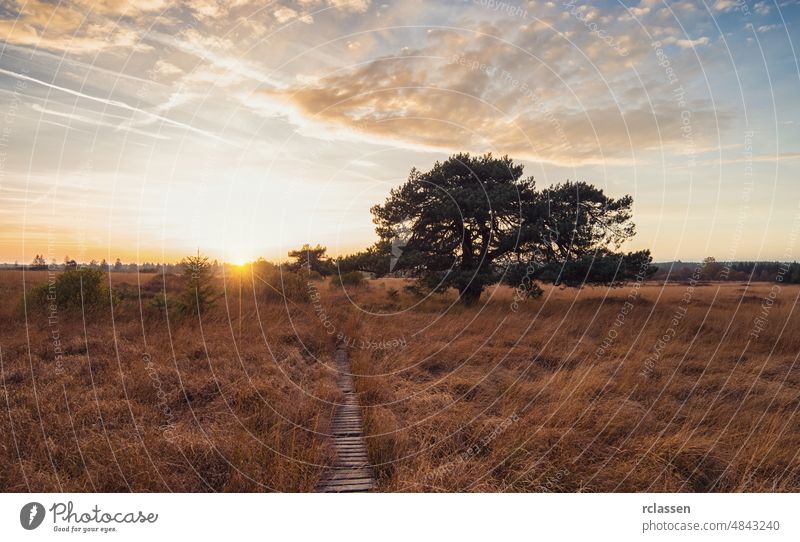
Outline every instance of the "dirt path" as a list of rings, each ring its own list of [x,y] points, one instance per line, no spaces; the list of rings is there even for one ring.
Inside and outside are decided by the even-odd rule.
[[[369,462],[366,444],[363,433],[363,421],[351,374],[351,368],[345,345],[339,345],[336,350],[334,359],[338,373],[337,383],[345,398],[344,403],[337,405],[333,419],[331,433],[333,437],[336,455],[335,463],[325,471],[316,489],[319,492],[364,492],[372,490],[375,485],[373,469]]]

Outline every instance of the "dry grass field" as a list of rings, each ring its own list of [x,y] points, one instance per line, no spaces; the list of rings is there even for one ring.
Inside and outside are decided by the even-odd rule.
[[[363,318],[360,333],[367,336],[393,334],[406,338],[406,348],[387,350],[355,349],[354,360],[364,398],[372,458],[380,465],[382,490],[393,491],[795,491],[800,490],[800,436],[797,431],[800,390],[798,314],[794,310],[800,287],[784,287],[770,299],[771,284],[684,285],[570,289],[548,288],[543,298],[521,302],[517,312],[510,311],[511,293],[503,288],[484,307],[468,311],[458,306],[444,314],[442,306],[422,306],[382,324],[377,317]],[[772,300],[766,322],[754,323],[766,298]],[[757,339],[750,336],[754,329],[761,330]]]
[[[282,303],[254,304],[252,290],[244,295],[239,341],[238,284],[235,307],[223,297],[210,314],[167,321],[165,314],[147,308],[147,302],[163,289],[164,279],[159,275],[111,274],[114,285],[132,297],[123,296],[114,308],[85,316],[75,313],[59,314],[55,327],[40,312],[29,311],[26,322],[17,305],[22,289],[22,272],[0,272],[3,304],[1,339],[3,403],[0,487],[4,491],[307,491],[313,488],[328,452],[323,434],[339,392],[323,363],[329,360],[333,342],[311,319],[293,319]],[[52,334],[57,329],[63,352],[63,371],[59,371]],[[29,284],[46,281],[45,272],[25,273]],[[142,303],[137,293],[141,286]]]
[[[795,366],[800,348],[799,318],[794,310],[800,287],[765,284],[631,284],[618,288],[546,289],[542,298],[518,300],[505,286],[486,292],[477,307],[462,307],[451,293],[418,299],[400,279],[379,280],[344,290],[314,281],[308,302],[289,302],[256,293],[246,275],[240,293],[237,277],[219,278],[222,296],[204,317],[167,315],[149,305],[152,298],[163,294],[164,278],[159,275],[111,274],[111,279],[120,296],[113,310],[59,314],[55,325],[39,311],[22,312],[23,272],[0,272],[0,364],[2,391],[0,490],[11,491],[311,491],[332,457],[327,429],[338,394],[330,360],[337,340],[347,340],[364,415],[369,451],[382,491],[800,491],[800,370]],[[25,272],[27,287],[46,281],[46,272]],[[176,277],[167,277],[167,299],[177,291]],[[63,355],[56,356],[53,330],[57,331]]]

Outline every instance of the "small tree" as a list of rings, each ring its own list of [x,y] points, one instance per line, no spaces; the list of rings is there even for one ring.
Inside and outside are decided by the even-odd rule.
[[[705,257],[701,265],[700,279],[707,281],[716,280],[719,276],[723,268],[722,264],[718,263],[714,257]]]
[[[31,269],[40,270],[46,269],[47,263],[43,255],[36,254],[31,265]]]
[[[187,307],[196,307],[199,314],[201,314],[207,310],[213,305],[216,294],[216,290],[213,283],[214,275],[212,267],[209,261],[208,257],[200,255],[199,250],[197,255],[184,258],[180,263],[183,268],[183,276],[185,291],[185,303]]]

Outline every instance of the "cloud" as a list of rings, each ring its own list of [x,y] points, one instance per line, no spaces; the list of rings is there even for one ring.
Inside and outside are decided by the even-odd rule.
[[[153,73],[159,76],[164,77],[169,77],[181,74],[184,72],[182,70],[173,64],[162,59],[159,59],[155,64],[152,69]]]
[[[161,0],[96,2],[88,0],[80,0],[54,3],[42,0],[31,0],[26,2],[14,1],[8,9],[12,15],[0,21],[0,34],[10,43],[54,50],[60,50],[78,53],[86,53],[106,48],[121,47],[135,48],[139,45],[136,32],[120,25],[115,19],[140,17],[147,13],[154,12],[162,9],[164,4]]]
[[[708,37],[704,36],[696,39],[683,39],[671,40],[667,39],[663,41],[666,43],[674,42],[677,45],[683,49],[690,49],[695,47],[699,45],[708,45],[710,41]]]
[[[329,5],[338,9],[346,11],[351,11],[357,13],[364,13],[369,7],[372,1],[368,0],[328,0]]]
[[[647,96],[625,77],[624,66],[640,57],[613,55],[587,33],[576,33],[572,44],[551,29],[528,26],[512,37],[503,28],[492,28],[494,33],[512,38],[519,48],[487,35],[470,37],[459,31],[435,30],[428,32],[428,45],[381,57],[347,70],[278,89],[263,89],[262,95],[278,102],[275,111],[295,111],[289,118],[303,117],[313,122],[337,126],[376,141],[391,140],[428,149],[491,151],[557,164],[632,163],[641,152],[668,148],[680,153],[689,152],[682,130],[681,110],[673,99],[631,100],[627,96]],[[693,137],[699,142],[714,137],[717,119],[724,124],[730,118],[699,103],[692,106]],[[707,37],[687,42],[686,46],[709,43]],[[543,56],[538,60],[529,51],[535,51]],[[649,58],[647,67],[656,65]],[[589,60],[579,53],[583,49]]]
[[[275,10],[273,14],[275,18],[279,24],[283,24],[297,17],[298,13],[293,9],[284,6],[279,8]]]
[[[726,158],[721,159],[717,158],[700,161],[699,164],[704,165],[710,165],[714,166],[722,164],[753,163],[779,163],[800,161],[800,152],[777,152],[774,154],[759,154],[746,157]]]
[[[757,28],[758,33],[764,33],[784,27],[780,24],[770,24],[768,25],[762,25]]]
[[[754,6],[754,11],[758,14],[764,16],[769,14],[771,10],[771,6],[763,1],[759,1]]]
[[[581,6],[581,18],[571,16],[560,3],[537,5],[537,20],[495,16],[473,1],[429,7],[449,17],[460,30],[426,27],[378,31],[371,28],[374,20],[364,14],[372,8],[369,0],[280,0],[267,6],[240,0],[191,0],[180,13],[158,0],[134,3],[117,0],[104,3],[92,12],[90,0],[79,0],[55,14],[65,20],[48,29],[49,42],[74,50],[74,40],[86,40],[79,50],[148,42],[164,57],[151,59],[153,79],[179,86],[148,111],[134,115],[130,127],[173,121],[161,116],[214,90],[263,116],[284,116],[292,123],[314,122],[340,137],[385,140],[413,148],[458,150],[490,148],[559,163],[632,160],[639,150],[680,145],[680,112],[672,101],[654,99],[652,108],[647,102],[647,94],[631,76],[631,66],[641,66],[663,85],[663,70],[656,65],[648,45],[650,39],[639,25],[620,23],[618,15],[634,14],[651,21],[663,7],[662,0],[645,0],[631,8]],[[280,32],[270,39],[275,60],[308,48],[302,59],[285,70],[269,69],[270,61],[240,53],[266,34],[295,21],[311,22],[311,12],[317,20],[313,28],[293,24],[290,37]],[[55,13],[49,3],[34,0],[19,20],[42,21]],[[424,4],[408,1],[381,21],[400,25]],[[687,50],[711,44],[707,36],[692,38],[664,37],[662,41]],[[323,40],[340,36],[324,48],[308,47],[310,35]],[[172,18],[173,32],[149,23],[166,15]],[[670,5],[683,13],[696,13],[692,3],[684,1]],[[355,57],[364,63],[332,73],[347,58]],[[696,113],[695,122],[711,119],[714,115],[701,105]],[[452,61],[456,55],[486,67],[475,69]],[[715,10],[735,8],[735,0],[717,0]],[[99,27],[84,33],[87,19]],[[194,18],[194,24],[180,23],[179,16]],[[188,53],[201,61],[193,65],[185,59]],[[681,67],[688,80],[692,67]],[[145,29],[140,36],[127,28]],[[257,100],[249,92],[260,87]]]
[[[302,14],[293,8],[285,6],[280,6],[272,12],[276,21],[282,25],[288,22],[296,19],[303,23],[310,24],[314,22],[313,16],[309,14]]]
[[[227,9],[226,2],[220,2],[216,0],[195,0],[186,3],[197,19],[204,20],[218,20],[227,14]]]
[[[725,12],[732,11],[737,8],[739,4],[737,0],[716,0],[713,5],[713,9],[717,11]]]

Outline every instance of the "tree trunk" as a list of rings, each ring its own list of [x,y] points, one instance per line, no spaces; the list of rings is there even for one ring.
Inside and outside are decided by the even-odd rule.
[[[482,287],[478,286],[473,283],[465,287],[460,290],[460,300],[463,305],[470,306],[475,304],[479,301],[482,291]]]

